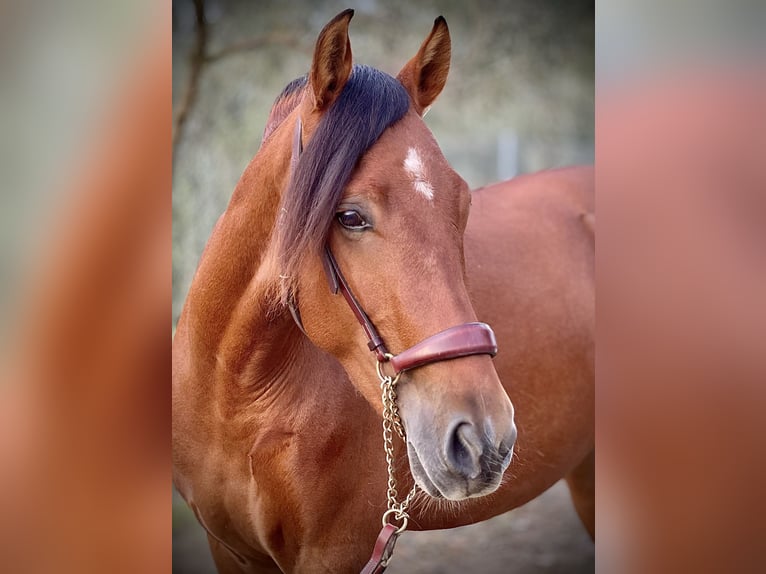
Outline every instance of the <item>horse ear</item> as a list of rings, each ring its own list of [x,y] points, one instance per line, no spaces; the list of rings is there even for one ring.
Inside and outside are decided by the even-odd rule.
[[[353,9],[347,9],[339,14],[326,25],[321,32],[316,43],[309,81],[313,92],[315,109],[319,111],[327,109],[335,100],[342,91],[350,75],[352,67],[352,57],[348,31],[349,23],[354,13]]]
[[[451,42],[448,27],[445,19],[440,15],[435,21],[431,32],[421,46],[418,52],[402,69],[397,77],[409,93],[417,112],[422,115],[441,92],[446,82],[449,70],[451,53]]]

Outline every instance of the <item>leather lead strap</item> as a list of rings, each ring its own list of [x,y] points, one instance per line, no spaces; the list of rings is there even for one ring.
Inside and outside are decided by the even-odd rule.
[[[391,524],[386,524],[382,529],[376,541],[371,558],[362,570],[360,574],[380,574],[384,572],[393,553],[395,543],[398,536],[396,527]]]

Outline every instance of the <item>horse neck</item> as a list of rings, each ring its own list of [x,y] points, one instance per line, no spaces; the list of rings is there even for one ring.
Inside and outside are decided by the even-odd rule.
[[[200,392],[205,392],[221,378],[228,379],[228,387],[235,378],[235,386],[251,386],[281,376],[286,362],[298,352],[306,352],[306,345],[288,313],[274,302],[272,294],[276,276],[268,254],[271,235],[274,228],[282,192],[287,182],[290,158],[290,128],[274,131],[267,143],[250,162],[238,183],[228,207],[217,223],[203,254],[176,331],[176,337],[194,359],[195,382]]]

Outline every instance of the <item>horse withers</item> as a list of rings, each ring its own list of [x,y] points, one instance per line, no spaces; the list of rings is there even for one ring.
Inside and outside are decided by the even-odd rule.
[[[321,31],[308,76],[290,83],[274,104],[260,149],[246,169],[207,244],[179,320],[173,344],[173,451],[175,484],[206,530],[219,571],[354,572],[366,563],[387,508],[397,509],[391,520],[402,519],[409,503],[409,528],[444,528],[482,520],[528,501],[567,473],[579,513],[588,521],[592,472],[592,244],[580,216],[592,208],[592,177],[585,171],[550,173],[503,192],[488,190],[473,194],[446,161],[421,117],[445,86],[450,58],[450,38],[445,19],[439,18],[420,49],[395,78],[368,67],[352,65],[348,27],[353,11],[344,11]],[[389,479],[381,432],[382,420],[388,422]],[[517,422],[509,394],[528,410]],[[407,441],[389,440],[393,428]],[[540,229],[550,229],[541,247]],[[543,194],[543,210],[534,205]]]

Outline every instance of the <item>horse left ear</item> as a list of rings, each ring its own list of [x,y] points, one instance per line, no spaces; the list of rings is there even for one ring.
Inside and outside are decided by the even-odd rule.
[[[419,115],[423,115],[445,86],[450,66],[451,50],[451,42],[448,27],[445,19],[440,15],[435,21],[431,32],[421,46],[418,52],[400,71],[397,78],[407,90]]]
[[[354,14],[354,10],[347,9],[335,17],[324,27],[319,36],[316,44],[310,74],[309,82],[313,92],[315,110],[320,111],[327,109],[341,93],[351,73],[352,67],[352,56],[348,31],[349,23]]]

